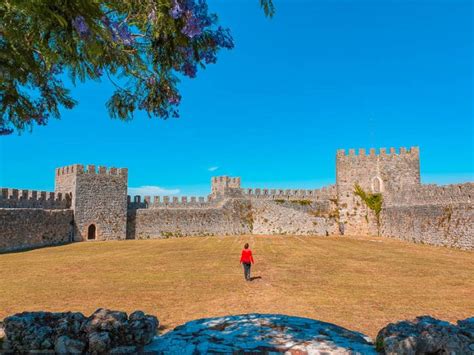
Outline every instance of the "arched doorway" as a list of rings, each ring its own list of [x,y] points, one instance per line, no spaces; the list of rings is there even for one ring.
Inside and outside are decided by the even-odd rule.
[[[91,224],[88,228],[88,234],[87,238],[88,240],[92,240],[96,239],[96,228],[95,224]]]
[[[383,184],[382,179],[378,176],[374,176],[372,180],[372,192],[375,193],[379,193],[383,192]]]

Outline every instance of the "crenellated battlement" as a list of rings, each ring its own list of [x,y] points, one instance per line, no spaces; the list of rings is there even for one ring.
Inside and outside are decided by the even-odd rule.
[[[384,199],[384,206],[409,206],[432,205],[467,204],[472,204],[474,201],[474,183],[464,183],[462,184],[439,185],[433,184],[429,184],[416,186],[409,189],[396,191],[386,195]]]
[[[216,177],[212,177],[211,182],[211,184],[219,184],[224,185],[227,187],[239,188],[240,187],[241,179],[240,177],[218,176]]]
[[[241,177],[218,176],[211,178],[211,194],[212,198],[216,198],[224,196],[231,197],[238,197],[242,192],[240,187],[241,185]]]
[[[62,193],[44,191],[20,189],[5,188],[1,188],[0,201],[0,208],[33,208],[56,209],[68,209],[71,205],[71,195]]]
[[[337,149],[337,158],[346,157],[373,157],[380,156],[384,157],[389,156],[393,157],[406,156],[419,156],[419,147],[413,147],[407,148],[403,147],[397,148],[391,147],[387,150],[386,148],[370,148],[368,151],[364,148],[359,148],[356,152],[356,149]]]
[[[244,196],[251,198],[276,200],[280,199],[289,200],[293,200],[297,199],[304,200],[325,200],[336,197],[336,189],[335,185],[331,185],[317,189],[310,190],[302,189],[276,189],[254,188],[246,188],[242,189]]]
[[[175,197],[177,196],[144,196],[142,201],[142,197],[138,195],[132,197],[128,194],[127,201],[128,209],[158,208],[192,208],[209,207],[214,202],[210,196],[205,197],[189,196]]]
[[[119,176],[128,177],[128,168],[122,168],[99,166],[98,165],[97,169],[95,165],[87,165],[85,166],[81,164],[74,164],[72,165],[56,168],[56,176],[61,176],[75,174],[75,175],[84,174],[91,174],[104,175]]]

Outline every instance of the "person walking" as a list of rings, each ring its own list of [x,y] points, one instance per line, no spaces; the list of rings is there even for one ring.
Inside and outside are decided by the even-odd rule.
[[[241,255],[240,262],[243,266],[244,270],[244,274],[246,281],[251,281],[250,274],[251,264],[255,263],[252,255],[252,251],[249,249],[249,245],[250,244],[246,243],[243,250],[242,251]]]

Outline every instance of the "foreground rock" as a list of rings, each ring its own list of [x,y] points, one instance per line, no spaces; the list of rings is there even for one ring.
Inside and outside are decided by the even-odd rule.
[[[157,318],[138,311],[128,315],[123,312],[100,309],[87,318],[81,313],[24,312],[7,318],[0,325],[0,347],[2,327],[5,333],[3,347],[6,353],[45,353],[130,354],[138,353],[157,354],[252,353],[321,354],[375,354],[376,350],[385,354],[404,354],[408,355],[429,354],[474,354],[474,317],[459,321],[456,325],[427,316],[419,317],[413,320],[403,321],[387,325],[378,334],[375,347],[370,339],[362,334],[332,324],[305,318],[271,314],[252,314],[195,320],[177,327],[172,331],[162,336],[156,336],[158,322]]]
[[[172,331],[155,339],[151,344],[145,347],[145,351],[169,354],[241,353],[286,352],[296,354],[317,354],[321,353],[340,354],[376,354],[375,348],[367,337],[359,333],[328,323],[304,318],[270,314],[248,314],[243,315],[203,319],[192,321],[177,327]]]
[[[58,353],[81,353],[86,352],[95,354],[111,352],[118,353],[134,353],[150,342],[156,334],[159,323],[156,317],[147,315],[140,311],[135,312],[128,316],[123,312],[99,309],[87,318],[83,314],[70,312],[62,313],[38,312],[26,312],[7,317],[4,321],[5,338],[3,344],[3,350],[17,352],[40,351],[54,351]]]
[[[391,323],[379,331],[376,340],[377,350],[388,355],[395,354],[404,354],[408,355],[423,354],[474,354],[474,318],[470,318],[457,322],[457,326],[450,323],[427,316],[418,317],[413,320]]]

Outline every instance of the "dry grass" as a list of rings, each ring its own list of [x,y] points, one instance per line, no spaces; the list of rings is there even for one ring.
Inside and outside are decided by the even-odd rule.
[[[374,336],[379,329],[389,322],[426,314],[452,321],[474,315],[474,253],[444,248],[417,245],[384,239],[333,237],[244,236],[240,237],[202,237],[160,240],[79,243],[71,245],[0,255],[0,319],[10,314],[26,310],[79,311],[88,314],[101,307],[131,311],[138,309],[157,315],[166,330],[182,323],[196,318],[253,312],[290,314],[328,321]],[[257,262],[251,273],[261,278],[247,284],[243,279],[243,273],[238,262],[242,245],[247,241],[251,244]]]

